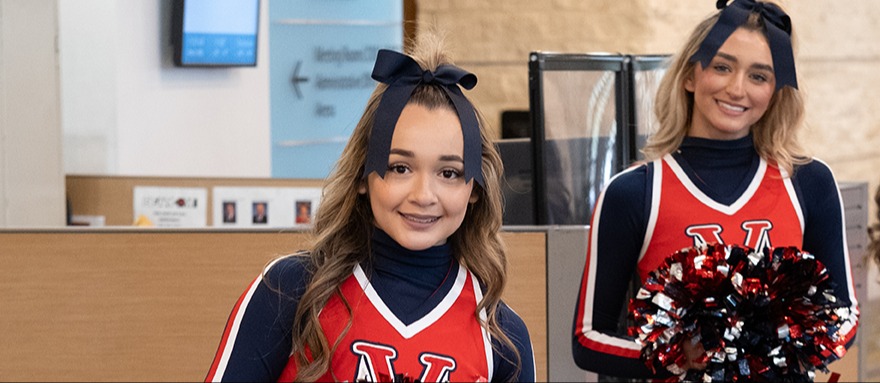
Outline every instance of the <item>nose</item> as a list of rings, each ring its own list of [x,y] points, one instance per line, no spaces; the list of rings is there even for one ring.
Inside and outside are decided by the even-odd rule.
[[[413,178],[413,182],[409,196],[410,201],[418,205],[424,206],[428,206],[437,202],[438,200],[434,179],[430,174],[420,173],[419,175]]]
[[[733,99],[742,99],[745,95],[744,84],[745,86],[745,74],[739,73],[733,76],[730,76],[726,89],[727,94]]]

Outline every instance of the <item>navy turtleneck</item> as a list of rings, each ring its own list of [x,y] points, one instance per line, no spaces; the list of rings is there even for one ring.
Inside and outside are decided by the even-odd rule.
[[[715,201],[725,205],[731,205],[748,187],[751,182],[760,162],[759,156],[754,147],[753,138],[751,134],[742,138],[733,140],[717,140],[693,137],[685,137],[678,150],[673,155],[683,169],[700,190]]]
[[[362,265],[373,287],[388,307],[403,323],[408,325],[422,317],[437,305],[445,296],[454,282],[457,270],[457,263],[453,261],[451,244],[447,243],[422,250],[415,251],[404,248],[386,233],[378,228],[374,228],[371,243],[371,259],[369,264]]]

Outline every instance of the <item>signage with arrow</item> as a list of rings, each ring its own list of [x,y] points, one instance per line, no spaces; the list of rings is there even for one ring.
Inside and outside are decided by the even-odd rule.
[[[302,61],[297,61],[297,62],[293,70],[293,74],[291,78],[291,82],[293,87],[293,89],[296,95],[297,99],[302,99],[302,94],[300,88],[300,83],[307,82],[309,78],[303,77],[299,74]]]
[[[384,48],[400,50],[402,46],[402,2],[387,0],[348,0],[344,1],[288,0],[269,2],[270,25],[269,42],[272,176],[280,178],[327,178],[355,126],[376,83],[369,77],[378,50]]]

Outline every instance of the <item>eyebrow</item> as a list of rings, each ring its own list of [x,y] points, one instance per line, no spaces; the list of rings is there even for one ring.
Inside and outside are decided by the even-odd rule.
[[[721,52],[717,52],[717,56],[733,62],[738,64],[739,60],[735,56]],[[774,72],[773,67],[769,65],[765,64],[755,63],[757,64],[752,64],[752,68],[761,70],[765,70],[770,72]]]
[[[391,149],[389,154],[396,154],[402,156],[411,158],[415,157],[414,152],[408,150],[400,149]],[[442,161],[455,162],[459,162],[463,163],[464,161],[462,157],[458,155],[441,155],[439,159]]]

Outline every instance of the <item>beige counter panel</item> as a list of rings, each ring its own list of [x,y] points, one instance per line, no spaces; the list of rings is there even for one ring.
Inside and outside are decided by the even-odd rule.
[[[0,378],[13,381],[195,381],[204,379],[213,357],[232,306],[247,286],[272,258],[304,247],[306,234],[263,231],[72,230],[47,232],[17,231],[0,231],[0,261],[4,274],[0,281]],[[524,319],[529,327],[535,349],[539,379],[546,379],[546,311],[545,233],[505,233],[504,238],[511,252],[510,281],[505,299]]]

